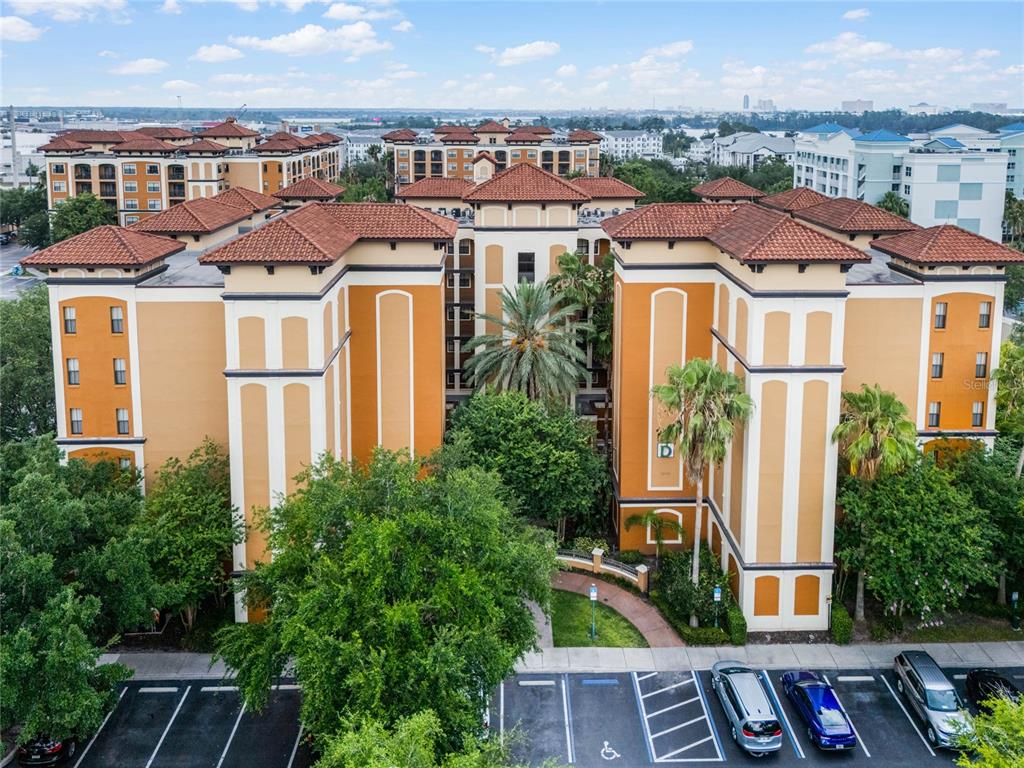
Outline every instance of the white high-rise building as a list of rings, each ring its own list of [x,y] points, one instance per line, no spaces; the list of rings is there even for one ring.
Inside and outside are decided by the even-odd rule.
[[[637,157],[647,159],[661,159],[663,155],[663,137],[661,133],[657,132],[638,130],[617,130],[613,131],[601,131],[600,152],[621,160]]]

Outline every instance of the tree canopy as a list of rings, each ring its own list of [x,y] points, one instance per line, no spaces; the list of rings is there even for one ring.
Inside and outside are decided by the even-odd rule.
[[[16,299],[0,300],[0,417],[0,440],[6,442],[28,439],[55,430],[54,380],[48,292],[46,285],[38,285],[25,291]]]
[[[52,242],[56,243],[99,226],[116,223],[116,213],[112,207],[90,193],[84,193],[67,199],[57,204],[51,223],[51,232]]]

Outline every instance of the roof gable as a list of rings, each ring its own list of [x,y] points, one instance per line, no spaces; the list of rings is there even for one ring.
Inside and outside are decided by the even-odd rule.
[[[247,209],[254,213],[280,206],[280,201],[268,195],[242,187],[233,187],[214,196],[210,199]]]
[[[918,264],[996,264],[1024,262],[1024,254],[954,225],[945,224],[875,239],[870,246],[876,250]]]
[[[308,200],[332,200],[345,192],[345,188],[314,177],[309,177],[289,185],[274,193],[273,197],[283,200],[291,199]]]
[[[136,231],[113,225],[104,225],[62,241],[22,259],[21,263],[32,266],[53,267],[68,266],[143,266],[185,249],[185,244],[168,238]]]
[[[613,217],[605,219],[601,226],[609,236],[617,240],[680,240],[705,238],[733,213],[735,206],[713,203],[656,203],[642,206]]]
[[[823,203],[805,208],[794,212],[794,216],[835,231],[849,234],[887,232],[897,232],[918,229],[918,225],[882,209],[850,198],[835,198]]]
[[[809,187],[797,187],[759,199],[758,203],[781,211],[791,212],[826,202],[831,198]]]
[[[260,135],[257,131],[248,128],[238,123],[235,117],[228,117],[225,121],[205,129],[198,133],[199,136],[211,138],[235,138],[256,137]]]
[[[590,200],[589,195],[568,181],[528,163],[520,163],[498,173],[488,180],[480,184],[463,196],[464,200],[472,202],[525,202],[529,201],[542,202],[585,202]]]
[[[765,193],[733,178],[728,176],[724,176],[693,187],[692,192],[700,197],[712,199],[756,199],[765,196]]]
[[[134,231],[160,233],[208,234],[248,218],[252,212],[249,207],[240,207],[215,198],[199,198],[169,207],[165,210],[142,219],[130,227]]]
[[[783,263],[832,262],[849,263],[870,261],[870,256],[842,242],[799,223],[781,212],[750,204],[737,206],[731,215],[707,238],[722,250],[744,263]]]

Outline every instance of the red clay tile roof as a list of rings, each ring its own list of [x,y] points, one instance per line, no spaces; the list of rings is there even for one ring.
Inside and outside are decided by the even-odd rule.
[[[677,240],[705,238],[733,213],[735,206],[712,203],[659,203],[646,205],[604,220],[601,227],[615,240]]]
[[[529,125],[525,126],[520,126],[520,128],[541,136],[551,135],[555,132],[551,128],[541,125]]]
[[[849,263],[871,261],[870,256],[849,245],[799,223],[784,213],[753,205],[740,205],[707,237],[711,242],[743,263],[800,262],[818,262],[823,261]]]
[[[133,139],[116,144],[112,146],[111,151],[115,153],[126,152],[169,153],[177,151],[178,147],[158,139],[147,137],[142,138]]]
[[[79,141],[87,143],[118,143],[135,139],[147,138],[146,134],[133,131],[123,131],[92,129],[72,129],[59,134],[64,138],[74,141]]]
[[[644,197],[645,193],[619,179],[611,177],[581,177],[572,180],[572,184],[582,190],[593,199],[612,198],[631,198],[638,199]]]
[[[753,199],[764,197],[764,193],[748,185],[730,177],[726,176],[696,186],[692,188],[693,193],[703,198],[712,199]]]
[[[568,135],[569,142],[590,142],[599,141],[603,138],[601,135],[591,131],[583,129],[578,129],[571,131]]]
[[[48,143],[40,146],[39,149],[44,152],[61,152],[78,151],[90,149],[90,144],[85,143],[69,139],[64,136],[57,136]]]
[[[200,131],[198,135],[210,138],[234,138],[255,137],[260,135],[259,132],[250,129],[238,123],[235,117],[228,117],[225,121]]]
[[[474,130],[469,126],[445,124],[434,128],[433,131],[436,134],[444,134],[461,133],[472,134]]]
[[[765,197],[758,200],[760,204],[779,210],[791,212],[829,201],[829,197],[808,187],[796,187],[796,188],[788,190]]]
[[[521,143],[539,143],[544,140],[541,136],[527,131],[518,131],[511,133],[506,136],[506,143],[510,144]]]
[[[796,217],[835,231],[849,234],[875,232],[896,232],[916,230],[919,226],[879,208],[850,198],[835,198],[822,203],[793,212]]]
[[[127,229],[112,225],[104,225],[67,239],[22,259],[21,263],[32,266],[48,267],[67,266],[141,266],[185,249],[185,244],[168,238]]]
[[[177,204],[161,212],[142,219],[130,227],[132,231],[160,233],[207,234],[221,229],[249,217],[252,212],[248,207],[241,207],[213,198],[199,198],[182,203]]]
[[[954,225],[946,224],[879,238],[871,242],[871,247],[881,252],[919,264],[999,264],[1024,262],[1024,254]]]
[[[285,153],[292,152],[298,149],[306,149],[309,148],[292,139],[269,139],[259,143],[254,147],[254,151],[260,153],[269,153],[280,152]]]
[[[480,160],[485,160],[489,161],[497,166],[498,162],[495,157],[486,151],[480,151],[473,157],[472,162],[475,163]]]
[[[247,209],[252,213],[259,212],[280,206],[280,201],[268,195],[242,187],[233,187],[214,196],[210,199]]]
[[[333,143],[342,141],[342,137],[339,136],[330,132],[324,132],[319,134],[320,138],[329,143]]]
[[[296,210],[200,256],[200,263],[224,264],[239,263],[281,263],[332,264],[359,239],[384,240],[452,240],[458,227],[455,221],[412,206],[390,203],[314,203]]]
[[[195,141],[190,144],[178,147],[178,151],[189,153],[219,153],[226,152],[229,148],[222,144],[206,139],[201,139]]]
[[[443,198],[448,199],[452,198],[461,199],[464,193],[473,188],[473,183],[465,179],[455,178],[432,177],[422,179],[414,183],[403,186],[396,195],[397,198]]]
[[[509,129],[502,124],[493,120],[488,120],[476,127],[474,131],[476,133],[508,133]]]
[[[381,138],[386,141],[396,141],[401,142],[410,141],[414,141],[418,134],[410,129],[404,128],[383,134]]]
[[[465,143],[476,144],[478,141],[477,137],[471,132],[460,132],[447,133],[440,136],[439,141],[443,143]]]
[[[345,188],[314,177],[310,177],[294,183],[274,193],[273,197],[283,200],[289,199],[306,200],[318,200],[327,201],[332,200],[345,192]]]
[[[192,138],[194,133],[177,127],[168,126],[149,126],[136,129],[137,132],[160,140]]]
[[[588,195],[570,182],[528,163],[520,163],[498,173],[463,196],[464,200],[472,202],[498,201],[502,202],[525,201],[548,202],[585,202],[591,200]]]

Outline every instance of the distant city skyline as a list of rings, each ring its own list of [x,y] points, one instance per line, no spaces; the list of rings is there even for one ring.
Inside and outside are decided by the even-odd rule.
[[[924,102],[957,108],[980,102],[1024,106],[1024,7],[1019,3],[766,3],[503,3],[294,0],[6,0],[0,25],[3,64],[0,79],[5,103],[32,105],[177,106],[179,96],[184,107],[315,108],[645,109],[687,106],[739,111],[746,95],[752,105],[770,100],[779,109],[838,109],[842,101],[865,99],[881,110]]]

